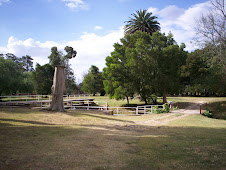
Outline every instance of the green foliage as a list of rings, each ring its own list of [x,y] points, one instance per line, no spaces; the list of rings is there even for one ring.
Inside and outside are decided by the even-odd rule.
[[[163,111],[166,113],[168,113],[170,110],[169,106],[166,102],[163,106]]]
[[[64,50],[65,50],[67,54],[66,55],[62,55],[64,54],[60,51],[58,51],[57,47],[52,47],[51,50],[51,55],[47,58],[49,58],[49,62],[52,67],[54,67],[60,65],[64,65],[64,67],[67,63],[69,59],[74,58],[77,54],[77,53],[72,47],[66,46]]]
[[[136,32],[136,31],[140,31],[145,32],[151,35],[152,35],[152,33],[157,31],[160,30],[160,24],[154,19],[158,18],[156,16],[152,16],[152,13],[147,11],[148,10],[139,10],[141,11],[136,11],[136,13],[130,14],[133,16],[128,19],[130,20],[125,22],[128,24],[126,24],[124,28],[125,28],[125,33],[128,34],[132,34]]]
[[[33,64],[32,60],[34,60],[30,57],[32,56],[27,55],[26,56],[22,56],[21,60],[22,64],[22,66],[25,72],[29,72],[34,71],[33,66]]]
[[[201,115],[207,116],[205,117],[213,118],[213,114],[208,110],[206,111]]]
[[[0,57],[0,95],[4,94],[7,95],[17,92],[22,82],[22,70],[18,68],[18,65],[11,59],[5,59],[2,57]]]
[[[167,113],[171,110],[170,109],[167,103],[166,102],[163,106],[163,108],[158,106],[152,106],[152,113]]]
[[[92,65],[87,75],[85,75],[82,85],[81,90],[82,88],[82,91],[90,93],[94,95],[94,97],[97,92],[103,93],[104,89],[103,91],[103,79],[102,74],[103,73],[99,72],[99,68],[93,65]]]
[[[35,84],[35,88],[38,94],[51,94],[51,89],[53,82],[53,80],[54,70],[52,66],[48,64],[46,64],[42,66],[38,64],[36,65],[36,69],[33,73]]]
[[[224,95],[226,92],[226,85],[225,87],[226,81],[226,74],[225,69],[221,61],[218,56],[214,56],[216,55],[212,51],[208,45],[207,47],[195,51],[189,54],[187,59],[186,64],[183,68],[182,72],[182,76],[184,77],[186,88],[186,92],[188,93],[197,94],[201,94],[207,96],[210,94]]]
[[[119,99],[123,99],[132,96],[136,93],[138,93],[143,101],[147,104],[147,102],[152,100],[155,104],[156,102],[153,96],[153,94],[157,95],[167,93],[178,93],[180,86],[180,75],[181,67],[185,62],[188,53],[184,51],[185,45],[183,44],[179,47],[176,43],[171,33],[167,36],[158,32],[153,33],[151,36],[145,32],[137,31],[133,34],[129,35],[125,35],[123,39],[121,39],[121,44],[114,44],[114,50],[111,55],[106,58],[106,67],[103,73],[105,79],[104,83],[106,92],[110,95],[111,98]]]
[[[22,80],[19,90],[20,93],[30,93],[34,92],[35,88],[34,90],[35,86],[35,83],[33,79],[33,73],[31,72],[24,72],[22,75]]]

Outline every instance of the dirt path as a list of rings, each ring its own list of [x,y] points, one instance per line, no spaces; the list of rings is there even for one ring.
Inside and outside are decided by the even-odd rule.
[[[170,114],[167,114],[167,115],[156,118],[151,119],[143,121],[136,122],[136,124],[140,124],[145,125],[143,124],[160,125],[165,125],[172,121],[176,120],[181,119],[188,116],[192,114],[200,114],[200,109],[199,111],[200,107],[199,104],[195,103],[189,103],[189,105],[187,105],[185,109],[181,109],[175,110],[170,112]],[[204,111],[203,109],[202,112]]]

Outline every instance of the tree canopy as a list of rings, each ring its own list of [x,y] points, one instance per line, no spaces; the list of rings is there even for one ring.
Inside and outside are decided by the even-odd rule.
[[[103,73],[99,72],[99,68],[93,65],[92,65],[89,70],[88,72],[89,73],[85,75],[84,78],[81,89],[82,89],[82,91],[90,93],[94,95],[94,97],[97,92],[98,92],[102,95],[104,95],[105,94],[103,86],[103,81],[102,74]]]
[[[125,30],[125,34],[132,34],[136,32],[136,31],[140,31],[145,32],[151,35],[155,32],[160,30],[160,24],[154,19],[158,18],[156,16],[152,16],[152,13],[147,11],[148,10],[138,10],[140,11],[136,11],[136,13],[132,13],[132,18],[131,16],[127,22],[126,20],[126,24],[124,28]]]
[[[121,40],[121,44],[118,43],[114,44],[114,50],[111,55],[106,58],[106,66],[103,73],[105,80],[104,79],[105,91],[113,98],[118,99],[122,99],[132,97],[135,93],[139,94],[142,99],[147,103],[151,100],[155,102],[155,97],[153,97],[153,94],[161,94],[161,95],[175,92],[175,88],[179,88],[180,70],[182,65],[185,64],[186,56],[187,53],[184,50],[185,45],[178,46],[173,38],[171,33],[167,36],[158,32],[153,33],[152,36],[145,32],[138,31],[133,34],[129,35],[125,35]]]

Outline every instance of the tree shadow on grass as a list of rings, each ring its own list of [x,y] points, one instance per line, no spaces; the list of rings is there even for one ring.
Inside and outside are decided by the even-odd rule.
[[[31,121],[22,120],[10,119],[6,119],[2,118],[4,119],[0,119],[0,121],[5,121],[10,122],[8,121],[14,122],[25,123],[37,125],[55,125],[57,124],[43,123],[45,122]]]
[[[97,112],[94,113],[96,114],[88,113],[90,114],[84,113],[80,113],[80,115],[83,115],[96,118],[100,119],[109,120],[121,122],[130,123],[135,123],[132,121],[130,121],[118,119],[111,118],[114,116],[107,116],[109,117],[104,116],[100,116],[104,114],[103,113],[99,113],[99,116]],[[69,114],[72,115],[73,117],[73,114]]]
[[[0,123],[0,169],[92,169],[127,169],[181,169],[182,166],[185,169],[204,169],[209,168],[218,169],[225,168],[225,149],[224,145],[225,141],[224,128],[220,128],[216,129],[212,128],[184,127],[164,127],[133,125],[103,125],[99,124],[95,125],[89,124],[82,125],[78,128],[66,125],[52,126],[48,126],[39,122],[32,121],[34,126],[18,126],[7,123]],[[0,119],[2,120],[13,121],[12,119]],[[21,120],[14,120],[15,123]],[[22,121],[24,123],[31,121]]]

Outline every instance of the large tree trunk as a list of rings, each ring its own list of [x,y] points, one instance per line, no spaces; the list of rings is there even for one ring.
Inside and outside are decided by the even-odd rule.
[[[163,98],[163,103],[167,103],[166,95],[166,91],[164,89]]]
[[[126,96],[127,101],[127,105],[129,105],[129,98],[130,97]]]
[[[64,71],[65,67],[63,66],[57,66],[56,68],[55,66],[54,80],[53,78],[52,93],[53,93],[52,100],[50,107],[49,106],[48,110],[56,111],[65,112],[65,110],[63,102],[63,95],[65,80],[64,75]]]

